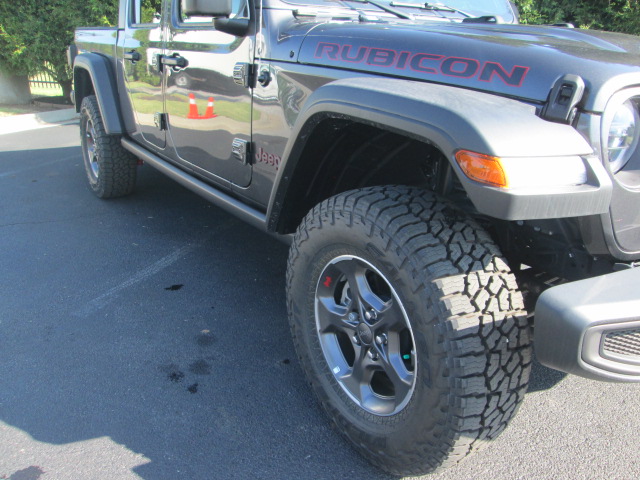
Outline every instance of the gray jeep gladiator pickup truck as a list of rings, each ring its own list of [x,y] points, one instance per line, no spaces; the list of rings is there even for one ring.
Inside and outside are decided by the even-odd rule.
[[[640,236],[640,39],[631,36],[573,29],[570,25],[519,26],[517,9],[507,0],[450,0],[447,4],[400,0],[121,0],[117,28],[79,28],[69,52],[74,74],[74,99],[80,118],[82,151],[90,188],[103,199],[133,192],[138,164],[144,162],[253,225],[290,243],[286,288],[290,327],[301,364],[317,397],[339,431],[372,463],[393,474],[421,474],[455,463],[501,433],[523,400],[531,368],[534,324],[537,357],[543,364],[566,372],[609,381],[640,381]],[[551,278],[562,280],[535,298]]]

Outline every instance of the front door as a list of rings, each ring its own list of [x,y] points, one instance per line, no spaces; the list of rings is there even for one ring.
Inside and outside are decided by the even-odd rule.
[[[251,64],[253,60],[253,41],[251,35],[237,36],[216,30],[211,17],[186,17],[180,12],[180,0],[172,0],[171,5],[172,11],[169,16],[164,56],[175,59],[176,65],[165,65],[165,104],[169,134],[174,147],[173,152],[167,154],[173,156],[176,161],[186,164],[197,172],[213,181],[229,182],[242,187],[248,186],[251,180],[251,166],[248,158],[238,155],[238,146],[248,145],[251,140],[251,90],[235,83],[233,77],[234,67],[238,64]],[[249,11],[246,0],[233,0],[234,12],[231,17],[241,18],[248,15]],[[234,144],[236,153],[231,149]]]
[[[157,149],[164,149],[166,140],[166,134],[159,123],[162,119],[161,114],[164,110],[163,103],[163,77],[158,65],[158,57],[162,52],[164,35],[162,17],[162,0],[150,0],[143,2],[139,0],[132,0],[133,7],[127,20],[129,24],[121,38],[119,46],[123,52],[124,75],[126,84],[126,89],[136,118],[137,130],[133,136],[139,141]]]

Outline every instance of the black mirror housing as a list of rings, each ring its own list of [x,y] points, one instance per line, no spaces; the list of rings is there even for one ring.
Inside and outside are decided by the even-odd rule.
[[[218,18],[214,20],[214,25],[217,30],[234,35],[240,37],[246,35],[249,29],[249,19],[243,18],[235,18],[231,19],[225,18]]]

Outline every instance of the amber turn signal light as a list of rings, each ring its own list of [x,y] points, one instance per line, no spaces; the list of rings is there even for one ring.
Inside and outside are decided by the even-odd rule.
[[[455,158],[462,170],[470,179],[486,184],[503,188],[508,188],[508,180],[499,158],[464,150],[460,150],[455,154]]]

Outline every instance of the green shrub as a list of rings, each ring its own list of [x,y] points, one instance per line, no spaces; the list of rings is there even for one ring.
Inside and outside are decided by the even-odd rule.
[[[0,1],[0,63],[16,73],[32,75],[44,71],[50,74],[62,87],[66,96],[71,90],[71,71],[67,64],[66,49],[72,43],[74,28],[83,25],[107,26],[115,23],[117,16],[117,0],[104,1],[100,0],[31,0]]]
[[[521,14],[521,22],[531,24],[543,24],[569,22],[580,28],[586,28],[619,32],[640,35],[640,0],[593,0],[589,1],[583,0],[515,0]]]

